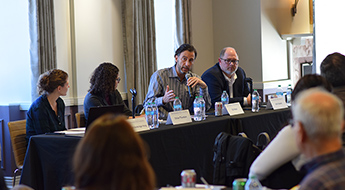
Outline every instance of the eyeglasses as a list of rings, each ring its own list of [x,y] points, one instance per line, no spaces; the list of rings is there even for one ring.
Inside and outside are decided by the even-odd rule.
[[[237,65],[239,62],[239,60],[231,59],[227,59],[219,58],[224,61],[228,64],[233,63],[235,65]]]
[[[119,83],[121,80],[121,78],[119,77],[115,80]]]

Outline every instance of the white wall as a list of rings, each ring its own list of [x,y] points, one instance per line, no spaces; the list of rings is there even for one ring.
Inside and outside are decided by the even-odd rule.
[[[329,54],[336,52],[340,53],[345,54],[345,39],[344,35],[345,31],[345,26],[343,23],[345,16],[344,8],[345,6],[345,1],[341,0],[330,0],[326,1],[315,1],[315,32],[316,64],[317,73],[320,73],[320,65],[323,59]]]
[[[245,70],[247,77],[252,77],[254,84],[254,88],[260,88],[263,76],[262,75],[261,33],[261,17],[260,0],[217,0],[213,2],[213,28],[214,50],[214,60],[216,60],[222,48],[229,46],[234,47],[237,51],[240,61],[239,65]]]
[[[30,67],[29,44],[28,5],[28,1],[15,0],[11,1],[5,1],[1,2],[0,11],[0,80],[1,82],[0,105],[5,105],[22,103],[27,105],[31,105],[31,76]]]
[[[212,0],[192,0],[191,3],[192,6],[191,11],[191,17],[192,43],[197,50],[198,55],[196,61],[193,66],[193,72],[197,73],[200,76],[209,68],[213,66],[217,61],[214,56],[214,48],[213,27],[213,23]]]
[[[70,87],[74,89],[75,93],[72,97],[70,92],[69,96],[64,97],[64,100],[71,103],[75,100],[82,106],[84,98],[89,88],[89,79],[94,69],[102,62],[111,62],[119,68],[121,78],[125,79],[124,74],[122,30],[121,13],[121,0],[101,0],[103,1],[93,0],[86,1],[80,0],[75,0],[74,3],[75,29],[75,59],[76,71],[72,71],[72,61],[70,48],[72,41],[69,33],[70,23],[69,7],[67,2],[56,0],[55,13],[60,16],[55,18],[59,24],[56,28],[58,34],[57,37],[57,42],[59,42],[59,46],[57,47],[58,55],[58,67],[68,70],[70,75],[74,75],[76,86]],[[118,88],[119,92],[125,92],[125,80],[122,80]]]
[[[271,18],[269,14],[270,6],[272,6],[272,3],[267,1],[262,1],[261,21],[262,55],[262,77],[263,75],[262,81],[266,81],[283,80],[289,78],[288,73],[287,45],[287,41],[282,39],[278,31],[272,23]],[[289,14],[285,16],[290,16]]]
[[[66,96],[62,97],[65,101],[66,104],[73,104],[73,91],[76,87],[74,83],[74,75],[72,68],[71,42],[70,19],[70,10],[69,1],[54,1],[55,17],[56,40],[56,44],[57,68],[61,69],[65,71],[69,74],[69,80],[70,88]]]

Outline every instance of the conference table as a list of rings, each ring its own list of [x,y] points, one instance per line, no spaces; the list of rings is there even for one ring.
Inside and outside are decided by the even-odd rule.
[[[173,186],[180,185],[180,173],[185,169],[194,169],[197,174],[197,182],[201,184],[200,177],[204,177],[209,183],[212,183],[213,177],[213,147],[216,136],[221,132],[226,132],[235,135],[243,131],[254,142],[256,142],[257,135],[262,132],[267,132],[272,139],[277,133],[288,121],[290,114],[290,109],[272,110],[263,110],[257,113],[253,113],[249,110],[245,110],[244,114],[232,116],[226,115],[219,117],[209,114],[206,120],[178,125],[169,125],[161,124],[159,128],[138,133],[147,144],[149,148],[149,160],[155,172],[157,180],[157,186],[161,187],[169,185]],[[76,146],[82,137],[62,135],[38,135],[31,137],[27,150],[22,172],[20,183],[27,185],[37,190],[59,190],[64,186],[73,184],[72,159]]]

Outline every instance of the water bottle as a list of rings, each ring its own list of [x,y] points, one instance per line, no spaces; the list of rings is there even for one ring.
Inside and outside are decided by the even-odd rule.
[[[255,175],[251,175],[247,181],[245,185],[245,190],[261,190],[263,189],[261,184]]]
[[[221,101],[223,105],[223,109],[224,107],[226,106],[224,105],[229,103],[229,97],[226,91],[224,90],[221,96]]]
[[[286,97],[287,101],[286,102],[288,106],[291,106],[291,99],[292,89],[291,84],[289,84],[287,90]]]
[[[145,108],[145,114],[147,123],[150,129],[153,129],[153,119],[152,114],[153,116],[152,110],[151,103],[148,103],[146,107]]]
[[[203,116],[202,115],[202,111],[200,101],[199,96],[196,96],[193,103],[194,109],[194,120],[197,121],[201,121]]]
[[[203,96],[199,96],[199,100],[201,105],[202,116],[202,120],[205,120],[206,118],[205,103],[205,99],[204,101]]]
[[[255,88],[254,91],[252,94],[252,112],[259,112],[259,98],[260,96],[257,90]]]
[[[159,112],[158,108],[155,103],[156,102],[152,102],[152,114],[153,112],[152,116],[153,124],[153,128],[159,128]]]
[[[182,109],[182,104],[179,98],[179,97],[176,96],[174,101],[173,104],[174,111],[181,111]]]
[[[278,87],[276,91],[276,94],[277,98],[283,97],[284,93],[282,88],[281,85],[278,85]]]

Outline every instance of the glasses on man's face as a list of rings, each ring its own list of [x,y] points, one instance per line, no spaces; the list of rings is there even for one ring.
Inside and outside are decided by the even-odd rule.
[[[119,83],[121,80],[121,78],[119,77],[115,80]]]
[[[233,59],[227,59],[219,58],[228,64],[234,63],[233,64],[233,65],[237,65],[239,62],[239,60]]]

